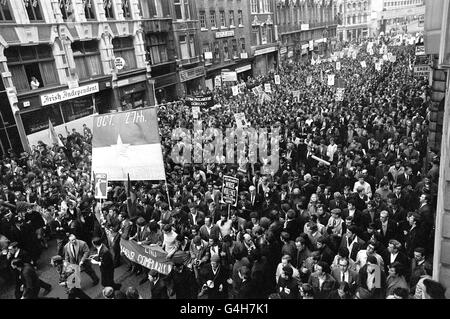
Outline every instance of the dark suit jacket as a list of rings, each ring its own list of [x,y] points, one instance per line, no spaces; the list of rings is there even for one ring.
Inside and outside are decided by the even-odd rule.
[[[346,209],[348,210],[347,208],[347,204],[344,200],[340,200],[338,203],[335,199],[333,199],[329,201],[329,209],[330,211],[336,208],[338,208],[342,211]]]
[[[400,174],[402,175],[397,176],[397,184],[404,186],[408,183],[412,185],[413,187],[414,188],[416,184],[416,181],[413,175],[409,176],[409,180],[407,182],[405,174]]]
[[[359,277],[358,273],[354,271],[349,269],[348,271],[349,273],[349,286],[356,285],[358,282],[358,277]],[[336,281],[339,285],[342,281],[342,273],[340,269],[336,268],[332,270],[332,276]]]
[[[237,297],[239,299],[254,299],[255,297],[255,293],[254,295],[255,288],[251,280],[247,280],[243,282],[242,282],[239,289]]]
[[[314,292],[314,298],[317,299],[327,299],[330,293],[337,288],[337,283],[336,281],[331,275],[327,274],[326,277],[325,281],[323,283],[321,288],[320,286],[319,279],[315,273],[313,273],[310,277],[308,282],[311,286]]]
[[[353,244],[352,249],[350,252],[350,258],[354,261],[356,261],[356,258],[358,251],[364,248],[365,242],[361,239],[358,237],[356,242]],[[347,235],[344,235],[341,240],[341,244],[340,247],[347,247]]]
[[[397,229],[397,225],[395,221],[391,220],[388,220],[387,228],[386,233],[383,233],[381,221],[379,220],[375,222],[376,228],[378,231],[381,237],[381,241],[384,247],[385,245],[385,248],[388,244],[389,240],[394,239],[398,239]]]
[[[159,278],[155,285],[152,281],[150,284],[151,288],[151,299],[169,299],[167,291],[167,287],[165,282],[160,278]]]
[[[37,299],[39,291],[40,290],[39,279],[34,268],[30,265],[31,264],[25,263],[23,268],[20,274],[20,278],[22,283],[24,286],[23,295],[24,299]]]
[[[209,238],[213,238],[214,237],[219,238],[220,233],[220,229],[219,226],[215,225],[212,225],[211,231],[210,234],[208,233],[206,225],[202,225],[199,230],[199,234],[202,239],[206,241],[208,241]]]
[[[229,276],[228,270],[221,266],[220,265],[218,271],[215,275],[212,270],[211,264],[207,264],[205,267],[205,273],[203,277],[202,284],[205,284],[209,280],[213,281],[215,287],[207,289],[208,299],[223,299],[227,297],[227,280]],[[221,284],[223,288],[221,292],[218,290]]]
[[[113,259],[111,253],[107,247],[106,249],[106,246],[102,244],[100,251],[97,258],[96,259],[101,262],[100,268],[101,276],[101,282],[102,286],[106,287],[109,286],[114,287],[114,266]]]
[[[377,299],[384,299],[385,297],[386,283],[386,276],[383,270],[381,269],[380,273],[381,277],[381,288],[375,288],[371,291],[372,297],[372,298]],[[368,289],[367,284],[367,276],[368,278],[367,269],[367,265],[366,263],[359,271],[359,281],[358,286],[364,288],[364,289]]]
[[[394,261],[395,262],[396,261],[402,264],[404,268],[403,269],[406,273],[406,275],[409,275],[410,269],[410,263],[408,257],[402,252],[398,252],[398,253]],[[387,259],[385,262],[385,271],[387,274],[390,264],[391,266],[390,255],[390,254],[387,255]],[[409,276],[404,276],[407,277]]]

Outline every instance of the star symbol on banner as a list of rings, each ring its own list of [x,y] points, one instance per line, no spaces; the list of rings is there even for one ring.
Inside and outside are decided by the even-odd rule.
[[[128,146],[129,148],[130,144],[124,144],[122,141],[120,134],[118,135],[117,144],[115,145],[111,145],[112,148],[115,148],[117,156],[121,158],[127,158],[128,156]]]

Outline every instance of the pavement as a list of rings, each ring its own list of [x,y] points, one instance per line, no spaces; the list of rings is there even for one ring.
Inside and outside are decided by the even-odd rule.
[[[59,277],[56,270],[50,264],[50,260],[52,256],[56,255],[56,241],[54,239],[47,244],[49,244],[48,248],[43,251],[37,265],[37,272],[41,280],[42,280],[52,285],[52,291],[45,297],[52,298],[67,299],[66,289],[59,285]],[[123,263],[119,267],[115,268],[114,276],[115,278],[115,282],[122,284],[121,290],[125,291],[127,287],[134,286],[145,300],[151,297],[149,282],[147,281],[141,285],[138,284],[144,277],[144,275],[137,276],[127,271],[127,265]],[[103,299],[102,292],[103,287],[99,284],[95,286],[92,285],[92,281],[86,273],[82,272],[81,275],[81,289],[93,299]],[[0,299],[14,299],[14,282],[6,282],[0,281]],[[99,265],[93,265],[94,270],[100,279]],[[41,290],[40,295],[41,297],[43,290]]]

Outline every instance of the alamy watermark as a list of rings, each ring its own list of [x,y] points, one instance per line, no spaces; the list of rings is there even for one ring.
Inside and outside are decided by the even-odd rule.
[[[275,174],[279,168],[279,154],[280,128],[274,127],[269,130],[265,128],[256,129],[251,127],[247,128],[225,128],[225,137],[222,129],[209,127],[204,130],[202,125],[202,121],[195,121],[193,130],[182,128],[177,128],[172,131],[172,141],[176,142],[171,151],[171,158],[177,164],[184,164],[188,163],[201,164],[238,164],[241,168],[248,163],[255,164],[259,161],[261,164],[261,174]]]

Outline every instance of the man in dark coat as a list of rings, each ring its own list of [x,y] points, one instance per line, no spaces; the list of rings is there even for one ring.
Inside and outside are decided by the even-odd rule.
[[[243,266],[239,269],[238,274],[239,278],[241,279],[241,283],[239,289],[237,297],[237,299],[251,299],[255,298],[255,288],[251,279],[251,273],[250,269],[246,266]]]
[[[168,291],[173,295],[174,294],[176,299],[197,299],[197,295],[198,291],[197,283],[194,275],[192,271],[184,265],[182,261],[175,260],[173,268],[166,280],[171,285],[168,285],[172,288]]]
[[[12,268],[20,272],[20,281],[23,286],[23,290],[22,295],[19,299],[38,299],[39,291],[41,287],[41,282],[33,266],[29,263],[25,263],[20,259],[14,259],[11,263]],[[49,284],[46,288],[47,291],[50,291],[51,287]]]
[[[151,270],[150,270],[148,274],[148,278],[150,282],[151,290],[151,299],[169,299],[168,295],[167,286],[165,282],[160,277],[160,276],[159,272],[153,269]]]
[[[96,256],[90,261],[94,264],[98,264],[100,268],[101,276],[101,284],[104,288],[109,286],[112,287],[116,290],[120,289],[121,285],[114,282],[114,265],[112,255],[108,248],[102,243],[100,238],[96,237],[91,241],[96,251]]]
[[[227,291],[228,293],[227,280],[229,277],[228,271],[220,264],[220,259],[219,255],[212,255],[210,263],[205,267],[205,271],[202,282],[203,282],[202,291],[207,293],[209,299],[224,299],[228,298]]]

